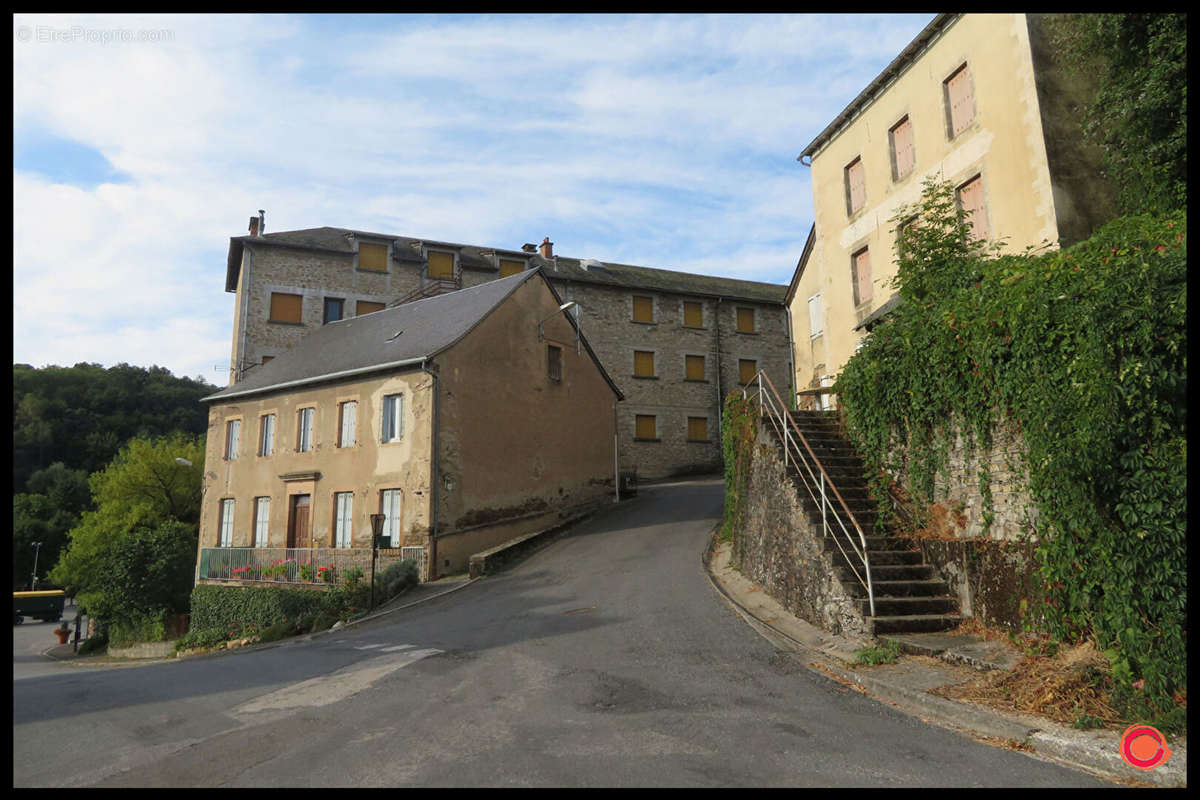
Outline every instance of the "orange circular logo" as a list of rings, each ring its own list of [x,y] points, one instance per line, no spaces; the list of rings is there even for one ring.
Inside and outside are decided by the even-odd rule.
[[[1165,738],[1155,727],[1139,724],[1135,724],[1126,729],[1122,736],[1119,748],[1121,757],[1129,765],[1142,770],[1151,770],[1166,762],[1173,753],[1167,746]]]

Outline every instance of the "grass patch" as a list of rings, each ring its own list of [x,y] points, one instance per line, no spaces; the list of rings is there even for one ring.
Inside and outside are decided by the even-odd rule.
[[[857,664],[870,666],[894,663],[900,655],[900,649],[898,644],[893,641],[871,647],[863,648],[855,652],[855,660]]]

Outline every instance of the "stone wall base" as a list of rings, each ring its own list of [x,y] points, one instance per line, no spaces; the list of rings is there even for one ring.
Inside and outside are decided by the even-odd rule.
[[[1042,584],[1034,554],[1035,544],[982,539],[913,539],[913,544],[920,548],[926,561],[947,581],[959,601],[962,616],[976,618],[985,625],[1019,631],[1022,627],[1022,598],[1030,609],[1038,608],[1043,595]]]

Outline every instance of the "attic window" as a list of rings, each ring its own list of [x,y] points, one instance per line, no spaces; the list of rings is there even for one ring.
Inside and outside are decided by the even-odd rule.
[[[384,244],[359,242],[358,249],[358,259],[357,268],[361,270],[380,272],[387,272],[387,262],[388,246]]]
[[[437,279],[452,280],[454,276],[454,254],[449,252],[431,251],[427,253],[428,267],[428,277],[432,279]]]
[[[523,272],[525,269],[525,262],[518,260],[501,259],[499,263],[499,276],[502,278]]]

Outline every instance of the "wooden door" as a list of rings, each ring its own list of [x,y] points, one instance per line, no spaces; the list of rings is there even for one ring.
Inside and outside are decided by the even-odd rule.
[[[291,505],[289,517],[288,538],[288,548],[307,548],[311,546],[310,507],[310,495],[300,494],[291,496]]]

